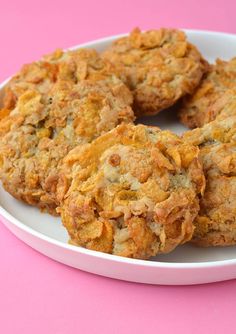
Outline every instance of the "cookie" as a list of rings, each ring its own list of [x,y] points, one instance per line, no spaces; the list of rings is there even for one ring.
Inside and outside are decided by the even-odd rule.
[[[134,108],[137,115],[152,115],[156,114],[160,111],[169,107],[176,103],[179,99],[187,94],[191,94],[199,83],[208,66],[196,47],[189,43],[184,32],[172,29],[161,29],[142,32],[137,28],[131,32],[129,36],[118,39],[104,52],[102,56],[113,63],[116,67],[122,80],[126,83],[133,93],[134,99]]]
[[[105,61],[101,59],[96,51],[92,49],[81,49],[64,52],[59,49],[53,53],[45,56],[40,60],[23,66],[19,72],[10,80],[4,89],[4,94],[2,98],[2,103],[0,111],[0,120],[7,116],[15,107],[19,97],[27,91],[30,90],[37,90],[42,95],[48,94],[48,93],[57,81],[68,81],[75,84],[83,80],[89,80],[98,81],[110,79],[115,75],[116,77],[116,70],[109,61]]]
[[[192,242],[200,246],[224,246],[236,244],[236,116],[232,116],[221,120],[217,119],[201,128],[190,131],[184,134],[183,139],[190,144],[197,145],[200,149],[200,153],[199,157],[202,163],[206,179],[206,187],[205,192],[200,202],[200,211],[194,223],[196,227]]]
[[[213,104],[208,108],[208,112],[210,115],[210,119],[213,119],[222,120],[229,117],[236,116],[236,89],[232,89],[225,91],[223,95],[222,93]]]
[[[132,102],[132,95],[128,89],[119,79],[112,75],[103,80],[91,79],[78,81],[62,79],[58,79],[47,93],[41,93],[39,89],[31,88],[22,93],[17,99],[14,109],[0,121],[0,175],[4,188],[16,198],[26,202],[52,214],[56,214],[57,201],[55,196],[60,165],[63,158],[75,146],[90,142],[97,137],[123,122],[132,122],[134,118],[133,112],[130,106]]]
[[[199,149],[182,141],[178,136],[168,131],[162,131],[158,128],[141,125],[122,124],[88,144],[74,148],[65,158],[62,166],[58,188],[58,200],[61,204],[58,210],[62,216],[62,221],[68,232],[72,244],[94,250],[126,257],[145,259],[158,254],[172,251],[175,247],[191,239],[194,228],[192,223],[198,212],[199,208],[198,195],[204,191],[205,181],[201,165],[198,160]]]
[[[180,119],[182,123],[190,128],[200,127],[212,121],[220,114],[225,103],[229,103],[231,99],[236,99],[236,58],[234,58],[229,61],[225,61],[218,59],[215,64],[210,66],[209,71],[204,76],[200,86],[196,90],[193,95],[184,98],[182,106],[179,113]],[[226,93],[227,97],[224,97]]]

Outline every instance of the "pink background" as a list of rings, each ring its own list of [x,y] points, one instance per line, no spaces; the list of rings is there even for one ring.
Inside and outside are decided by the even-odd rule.
[[[179,287],[151,286],[117,281],[93,275],[70,268],[55,262],[34,251],[14,237],[4,226],[0,223],[0,332],[6,334],[25,333],[48,333],[103,333],[185,333],[235,333],[236,281],[231,281],[208,285]],[[236,33],[235,15],[236,5],[235,0],[182,0],[178,1],[122,0],[108,1],[104,0],[64,1],[25,1],[0,0],[0,81],[11,75],[24,63],[35,59],[57,47],[67,47],[80,43],[110,35],[125,32],[137,25],[144,29],[166,26],[185,28],[204,29]]]

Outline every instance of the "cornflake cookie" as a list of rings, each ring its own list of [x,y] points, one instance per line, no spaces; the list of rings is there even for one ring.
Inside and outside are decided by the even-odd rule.
[[[72,244],[95,250],[122,256],[134,258],[146,259],[159,253],[169,252],[179,245],[191,239],[194,228],[192,223],[199,210],[198,195],[204,191],[205,180],[201,166],[198,160],[198,148],[183,142],[179,137],[168,131],[162,131],[158,128],[141,125],[122,124],[89,144],[76,147],[65,157],[58,189],[58,196],[61,203],[59,210],[63,223],[67,230]]]
[[[23,66],[21,70],[11,79],[4,89],[4,93],[2,107],[0,110],[0,120],[7,116],[15,107],[19,97],[27,91],[30,90],[36,90],[43,95],[48,94],[52,87],[57,81],[65,80],[75,84],[82,80],[88,79],[94,81],[107,80],[116,74],[116,70],[110,62],[101,59],[96,51],[92,49],[80,49],[73,51],[64,52],[59,49],[53,53],[45,56],[40,60]]]
[[[193,95],[186,97],[183,101],[182,107],[179,113],[181,122],[191,128],[200,127],[214,120],[222,111],[225,104],[231,103],[232,99],[236,100],[236,58],[234,58],[229,61],[225,61],[218,59],[215,64],[210,66],[208,73],[204,77],[200,85],[196,90]]]
[[[224,94],[220,95],[216,102],[211,105],[208,109],[208,115],[209,113],[211,119],[223,120],[224,119],[232,116],[236,116],[236,89],[232,89],[224,92]]]
[[[124,37],[117,40],[103,53],[103,57],[111,62],[116,66],[121,78],[133,92],[135,110],[138,115],[151,115],[171,106],[184,95],[192,93],[199,83],[207,67],[207,63],[202,57],[197,48],[188,42],[184,32],[172,29],[167,29],[153,30],[142,32],[136,27],[128,37]]]
[[[195,221],[196,227],[192,241],[199,246],[224,246],[236,244],[236,116],[232,116],[221,120],[217,119],[201,128],[196,129],[192,131],[187,132],[183,137],[186,142],[190,144],[198,145],[200,149],[200,159],[203,165],[206,181],[206,190],[200,202],[200,211]]]
[[[13,110],[0,121],[0,175],[4,188],[16,198],[54,214],[57,203],[55,194],[57,185],[58,173],[62,158],[75,146],[92,141],[95,138],[111,129],[121,122],[132,122],[134,118],[133,112],[130,106],[132,102],[132,95],[126,86],[117,78],[113,76],[108,79],[99,81],[89,80],[83,80],[76,83],[71,80],[58,80],[46,95],[35,89],[28,90],[20,95]]]

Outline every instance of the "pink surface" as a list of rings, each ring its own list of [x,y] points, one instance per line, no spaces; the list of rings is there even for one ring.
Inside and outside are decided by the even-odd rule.
[[[236,281],[226,282],[202,286],[182,287],[148,286],[117,281],[85,273],[54,262],[33,250],[15,238],[4,226],[0,224],[0,333],[8,334],[23,333],[48,333],[104,333],[191,333],[235,333]],[[236,2],[232,0],[164,1],[139,0],[121,1],[90,0],[82,1],[6,1],[0,0],[0,39],[1,43],[0,60],[0,80],[4,79],[15,72],[21,64],[33,60],[57,47],[66,47],[110,35],[125,32],[138,25],[143,29],[166,26],[214,30],[236,33],[235,16]]]

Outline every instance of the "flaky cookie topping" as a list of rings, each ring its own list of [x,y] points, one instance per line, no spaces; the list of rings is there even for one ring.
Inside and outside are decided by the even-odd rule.
[[[129,36],[118,39],[103,54],[103,58],[112,62],[120,74],[121,79],[129,86],[133,93],[135,110],[138,115],[149,114],[156,114],[161,110],[171,106],[184,95],[192,93],[199,83],[202,76],[208,66],[195,46],[189,43],[184,32],[172,29],[161,29],[142,32],[137,28],[131,32]]]
[[[162,252],[168,252],[172,250],[178,245],[187,241],[191,238],[193,231],[193,226],[192,222],[199,210],[198,196],[204,189],[205,181],[201,166],[198,160],[198,148],[184,143],[175,135],[168,131],[162,131],[157,128],[140,125],[136,126],[123,124],[100,137],[91,143],[74,149],[65,157],[58,188],[58,197],[61,204],[59,210],[64,225],[67,229],[73,244],[96,250],[123,256],[145,259]]]

